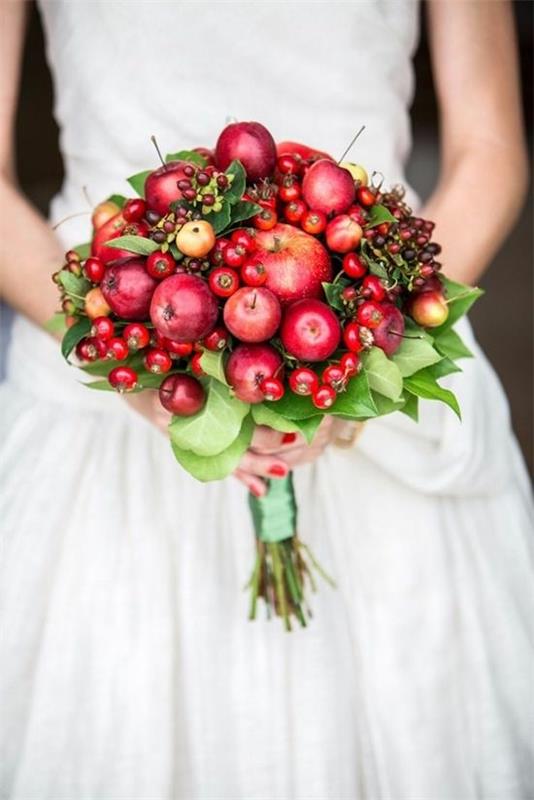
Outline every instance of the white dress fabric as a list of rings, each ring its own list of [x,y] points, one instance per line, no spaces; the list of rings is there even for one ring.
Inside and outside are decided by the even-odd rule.
[[[532,798],[532,562],[529,488],[499,382],[464,323],[461,330],[477,357],[445,381],[457,394],[463,410],[463,424],[446,408],[423,401],[419,426],[400,414],[369,423],[353,450],[330,448],[315,465],[296,470],[301,534],[339,584],[335,591],[324,584],[313,598],[314,619],[309,628],[286,635],[278,621],[247,622],[247,595],[243,590],[253,559],[253,538],[244,489],[234,478],[204,486],[177,466],[166,439],[115,396],[91,392],[80,385],[80,374],[63,362],[56,343],[19,316],[13,332],[6,383],[0,388],[2,509],[2,755],[0,795],[3,800],[511,800]],[[41,0],[66,169],[65,183],[51,210],[54,221],[85,208],[82,186],[95,201],[126,188],[124,177],[157,163],[148,137],[155,133],[164,152],[213,142],[228,115],[263,121],[278,139],[302,140],[339,154],[362,122],[368,127],[352,155],[393,182],[401,179],[410,141],[408,109],[414,82],[410,60],[417,37],[417,5],[405,0],[341,3],[74,2]],[[80,217],[58,229],[66,246],[88,238],[88,221]]]

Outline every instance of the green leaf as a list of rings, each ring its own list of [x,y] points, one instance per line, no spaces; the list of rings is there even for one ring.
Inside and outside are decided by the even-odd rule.
[[[178,448],[192,451],[199,455],[206,456],[217,455],[230,446],[238,435],[242,425],[242,421],[249,411],[249,406],[231,395],[229,389],[218,381],[212,378],[207,381],[207,400],[202,410],[193,416],[189,417],[174,417],[169,429],[172,441]]]
[[[92,324],[88,317],[84,317],[66,331],[61,344],[61,351],[65,359],[67,359],[72,351],[76,346],[90,331]]]
[[[130,394],[135,394],[148,389],[158,389],[164,379],[168,375],[157,374],[146,372],[138,372],[138,380],[134,389],[127,392]],[[116,391],[109,383],[107,379],[83,384],[88,388],[101,391]],[[107,375],[113,368],[113,364],[117,365],[117,362],[107,362]],[[120,363],[124,365],[125,361]]]
[[[200,365],[207,375],[215,379],[223,384],[228,385],[226,378],[224,366],[224,357],[222,352],[217,352],[206,350],[205,349],[200,358]]]
[[[64,335],[67,329],[65,322],[65,314],[62,312],[57,312],[45,323],[44,328],[50,333],[55,334],[59,334]]]
[[[91,284],[88,280],[81,276],[79,277],[67,270],[62,270],[59,274],[59,281],[67,293],[73,295],[80,297],[84,297],[91,287]]]
[[[253,202],[238,200],[231,208],[231,224],[234,225],[239,222],[248,220],[253,216],[261,212],[261,206]]]
[[[168,163],[172,161],[184,161],[195,164],[201,167],[206,166],[207,161],[201,154],[194,151],[186,150],[182,150],[175,153],[165,155],[165,162]]]
[[[403,339],[400,347],[391,358],[398,368],[403,377],[409,376],[422,369],[439,361],[442,357],[426,339],[411,339]]]
[[[265,407],[271,409],[286,418],[296,421],[314,417],[323,413],[313,405],[309,396],[299,396],[290,391],[286,391],[284,395],[280,400],[273,402],[264,402]]]
[[[105,245],[112,248],[123,249],[136,254],[146,256],[158,250],[160,246],[152,240],[144,237],[132,235],[125,235],[113,239],[106,242]]]
[[[91,247],[91,243],[83,243],[71,248],[76,251],[82,261],[86,260],[90,255]]]
[[[431,344],[435,343],[434,342],[433,336],[425,329],[418,325],[411,317],[404,315],[405,330],[405,334],[412,336],[416,336],[420,339],[423,339],[427,341]]]
[[[311,444],[320,425],[324,417],[324,414],[300,420],[297,421],[300,433],[304,436],[308,444]]]
[[[372,396],[376,406],[378,414],[378,416],[384,416],[399,410],[402,410],[405,404],[405,400],[394,401],[384,396],[377,392],[372,392]]]
[[[436,348],[442,355],[454,360],[464,358],[469,358],[473,357],[473,353],[468,349],[459,335],[453,328],[441,332],[434,340],[434,344]]]
[[[121,210],[123,208],[127,200],[125,196],[118,194],[112,194],[107,198],[107,202],[111,202],[118,206]]]
[[[395,218],[385,206],[378,204],[372,206],[369,213],[369,218],[365,225],[366,228],[372,228],[384,222],[394,222]]]
[[[260,404],[256,404],[251,407],[251,411],[252,417],[256,425],[263,425],[281,432],[294,432],[299,430],[299,423],[280,414],[272,407],[267,406],[264,402]],[[277,403],[272,404],[277,406]]]
[[[410,418],[415,422],[419,422],[418,421],[419,416],[418,411],[419,400],[417,396],[408,392],[404,392],[403,396],[405,400],[403,407],[398,409],[403,413]]]
[[[483,290],[452,281],[443,275],[439,276],[445,288],[449,311],[449,315],[444,324],[432,330],[432,334],[436,339],[445,331],[449,329],[463,316],[468,313],[473,304],[484,294]]]
[[[404,387],[409,393],[425,399],[436,400],[446,403],[457,415],[461,420],[461,412],[455,395],[450,391],[440,386],[437,382],[434,376],[430,373],[429,368],[404,379]]]
[[[370,388],[382,395],[394,401],[398,401],[401,397],[403,382],[401,373],[399,368],[394,362],[387,358],[383,351],[379,347],[374,347],[366,353],[362,354],[362,361],[368,380]]]
[[[338,310],[344,310],[344,305],[341,298],[342,291],[345,287],[340,283],[331,283],[323,282],[322,285],[328,304],[332,307]]]
[[[128,182],[139,196],[144,197],[144,190],[146,178],[155,170],[146,170],[136,174],[127,179]]]
[[[241,199],[246,187],[246,173],[244,168],[240,161],[234,159],[224,173],[228,176],[233,176],[233,180],[229,188],[224,194],[224,198],[231,203],[236,203]]]
[[[368,257],[364,257],[366,262],[370,273],[374,275],[383,279],[389,279],[389,274],[386,268],[381,264]]]
[[[221,233],[231,224],[231,205],[225,201],[220,211],[210,213],[206,218],[212,226],[216,235]]]
[[[194,477],[203,482],[223,479],[232,473],[239,463],[244,453],[250,444],[254,430],[254,426],[250,413],[243,420],[239,434],[227,448],[215,456],[200,456],[189,450],[183,450],[171,441],[172,448],[177,461]]]
[[[350,380],[345,391],[339,394],[335,402],[328,410],[329,414],[340,415],[344,417],[358,420],[371,418],[377,416],[377,409],[370,390],[370,385],[367,374],[362,370],[359,374]]]
[[[453,360],[445,357],[433,365],[427,368],[428,373],[437,379],[444,377],[450,374],[461,372],[462,370]]]

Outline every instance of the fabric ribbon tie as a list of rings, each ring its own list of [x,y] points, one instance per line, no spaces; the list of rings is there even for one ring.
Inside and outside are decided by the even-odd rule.
[[[268,481],[268,489],[265,495],[261,497],[256,497],[250,492],[249,497],[249,504],[252,514],[256,537],[265,543],[279,542],[293,537],[296,532],[297,508],[292,473],[290,472],[285,478]]]

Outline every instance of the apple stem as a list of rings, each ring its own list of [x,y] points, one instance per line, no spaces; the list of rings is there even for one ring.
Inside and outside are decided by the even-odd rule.
[[[366,125],[362,125],[353,138],[350,143],[337,162],[338,166],[341,163],[352,148],[356,141],[365,129]]]
[[[257,299],[257,292],[254,292],[253,297],[252,303],[251,305],[251,309],[254,309],[256,305]]]
[[[399,331],[390,330],[390,334],[398,336],[401,338],[405,339],[424,340],[425,338],[424,336],[420,335],[411,336],[409,335],[398,332]]]
[[[281,247],[281,242],[280,237],[274,235],[273,240],[274,247],[273,252],[275,252],[276,253],[280,251]]]
[[[155,148],[162,165],[163,166],[165,166],[165,162],[157,142],[155,135],[152,135],[150,138]]]
[[[82,188],[82,192],[86,200],[91,208],[92,210],[94,207],[94,205],[92,201],[88,192],[87,186],[83,186]]]

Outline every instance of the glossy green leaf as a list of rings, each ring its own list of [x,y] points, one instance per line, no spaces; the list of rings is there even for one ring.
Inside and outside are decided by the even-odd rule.
[[[201,154],[194,151],[186,150],[182,150],[175,153],[167,154],[165,157],[165,162],[168,163],[174,161],[184,161],[195,164],[203,168],[207,163],[205,158]]]
[[[473,358],[473,353],[467,347],[457,332],[454,329],[450,328],[441,332],[434,340],[434,346],[442,355],[454,360],[465,358]]]
[[[409,376],[422,369],[439,361],[442,357],[426,339],[412,338],[404,338],[400,347],[391,357],[403,377]]]
[[[144,237],[132,235],[124,235],[106,242],[105,245],[112,248],[123,249],[136,254],[146,256],[158,250],[160,246],[152,240]]]
[[[263,425],[281,432],[294,432],[299,430],[299,426],[298,421],[292,420],[277,412],[273,406],[277,406],[277,402],[268,406],[264,403],[252,405],[251,410],[252,417],[256,425]]]
[[[91,287],[91,283],[88,280],[81,276],[77,276],[67,270],[61,270],[59,274],[59,281],[67,293],[67,294],[79,297],[85,297],[85,296]]]
[[[371,207],[369,213],[369,218],[365,225],[366,228],[371,228],[383,223],[384,222],[395,222],[395,218],[385,206],[378,204]]]
[[[107,198],[107,202],[111,202],[118,206],[121,210],[123,208],[127,200],[125,196],[118,194],[112,194]]]
[[[377,409],[372,396],[370,384],[366,373],[363,369],[359,374],[350,380],[345,391],[338,394],[338,396],[334,404],[328,409],[328,413],[342,416],[357,420],[366,419],[377,416]]]
[[[231,207],[231,225],[234,225],[240,222],[246,221],[255,215],[261,212],[262,208],[258,204],[247,201],[239,200]]]
[[[171,445],[176,459],[187,472],[200,481],[205,482],[224,479],[236,469],[243,455],[250,444],[252,438],[254,426],[250,413],[244,418],[238,435],[230,445],[217,455],[207,456],[201,456],[189,450],[180,449],[171,439]]]
[[[382,416],[387,415],[399,410],[402,410],[405,404],[405,400],[401,398],[400,400],[394,401],[386,397],[375,391],[371,393],[378,412],[378,416]]]
[[[345,288],[343,283],[331,283],[323,282],[322,285],[328,304],[332,307],[338,310],[344,310],[344,305],[341,298],[342,291]]]
[[[449,309],[449,315],[446,321],[442,326],[432,329],[432,334],[434,338],[439,338],[442,333],[450,328],[463,316],[468,313],[473,304],[484,294],[483,290],[452,281],[443,275],[439,275],[444,285]]]
[[[398,401],[402,393],[403,380],[399,367],[385,355],[383,351],[378,347],[374,347],[369,351],[362,355],[362,362],[371,389],[388,398],[394,401]]]
[[[434,376],[426,369],[404,379],[404,386],[406,391],[412,394],[425,399],[436,400],[446,403],[457,415],[461,420],[461,412],[455,395],[450,391],[440,386]]]
[[[418,422],[419,415],[418,410],[419,402],[419,398],[415,395],[408,392],[404,392],[404,405],[399,410],[404,414],[413,420],[414,422]]]
[[[222,352],[217,352],[206,350],[204,350],[200,359],[200,365],[206,374],[226,385],[228,385],[226,378],[224,366],[224,356]]]
[[[61,347],[61,351],[65,359],[67,359],[72,351],[81,340],[83,338],[89,334],[91,327],[91,322],[88,317],[84,317],[67,330],[62,340]]]
[[[230,446],[241,430],[242,421],[249,411],[249,405],[232,396],[228,388],[218,381],[211,378],[206,382],[207,400],[202,410],[193,416],[189,417],[174,417],[169,429],[172,441],[178,448],[192,451],[199,455],[206,456],[217,455]]]
[[[222,233],[231,223],[231,207],[229,203],[225,201],[220,211],[216,212],[213,212],[206,216],[207,221],[209,221],[217,235]]]
[[[244,168],[240,161],[234,159],[224,173],[228,176],[233,176],[233,179],[229,188],[224,194],[224,199],[231,203],[236,203],[240,201],[245,190],[246,184],[246,173]]]
[[[128,183],[131,185],[134,190],[140,197],[144,197],[144,190],[146,179],[154,170],[146,170],[136,174],[127,179]]]

